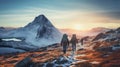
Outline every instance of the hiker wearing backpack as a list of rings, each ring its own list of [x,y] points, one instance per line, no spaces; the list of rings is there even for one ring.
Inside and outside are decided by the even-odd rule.
[[[64,34],[61,41],[61,46],[63,46],[63,53],[66,54],[67,46],[68,48],[69,44],[68,35],[66,34]]]
[[[84,39],[83,37],[80,41],[82,46],[83,46],[83,43]]]
[[[73,52],[76,51],[76,45],[78,42],[77,37],[76,39],[76,34],[73,34],[71,39],[70,42],[72,45],[72,50]]]

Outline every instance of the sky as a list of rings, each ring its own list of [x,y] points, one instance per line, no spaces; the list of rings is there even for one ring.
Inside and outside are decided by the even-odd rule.
[[[33,21],[33,19],[37,16],[41,14],[44,14],[52,23],[56,27],[60,29],[70,29],[85,30],[90,29],[95,27],[99,27],[114,28],[120,27],[120,0],[0,0],[0,26],[7,27],[22,27]]]

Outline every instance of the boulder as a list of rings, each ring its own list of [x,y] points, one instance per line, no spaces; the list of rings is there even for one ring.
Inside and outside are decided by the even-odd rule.
[[[47,63],[46,67],[54,67],[54,64],[52,63]]]
[[[16,67],[28,67],[32,61],[33,60],[29,57],[27,57],[17,63],[15,66]]]

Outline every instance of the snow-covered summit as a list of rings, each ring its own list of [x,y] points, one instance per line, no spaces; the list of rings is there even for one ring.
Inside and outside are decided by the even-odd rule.
[[[40,15],[36,17],[33,22],[48,22],[49,21],[44,15]]]
[[[25,26],[26,27],[33,26],[37,24],[40,25],[44,25],[53,26],[51,22],[47,19],[48,18],[43,15],[40,15],[36,17],[35,18],[32,22]]]

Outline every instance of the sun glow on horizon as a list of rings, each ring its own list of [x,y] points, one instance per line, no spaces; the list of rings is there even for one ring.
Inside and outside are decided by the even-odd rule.
[[[79,24],[77,24],[73,26],[73,29],[78,30],[83,30],[83,26]]]

